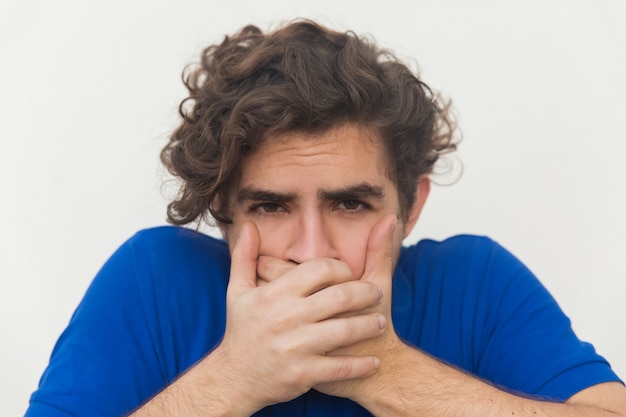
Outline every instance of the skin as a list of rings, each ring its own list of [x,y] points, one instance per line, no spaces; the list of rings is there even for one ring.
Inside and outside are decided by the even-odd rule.
[[[138,416],[176,415],[245,416],[273,403],[290,400],[313,388],[326,393],[353,399],[377,416],[499,416],[508,415],[541,417],[626,416],[626,389],[619,383],[602,384],[583,390],[561,405],[513,396],[404,344],[396,335],[391,318],[391,282],[402,239],[414,228],[431,186],[426,177],[418,179],[415,203],[401,218],[396,187],[387,176],[387,161],[375,132],[360,126],[344,125],[314,136],[298,132],[270,139],[243,163],[240,181],[234,186],[230,203],[234,223],[221,226],[232,255],[230,282],[227,294],[227,318],[225,336],[217,348],[133,415]]]
[[[362,277],[364,270],[368,240],[376,224],[387,215],[394,215],[399,223],[392,237],[394,261],[398,257],[402,240],[412,229],[426,200],[430,186],[428,178],[420,179],[417,193],[418,201],[405,220],[401,218],[398,193],[394,183],[387,177],[387,159],[374,132],[366,128],[347,125],[331,129],[323,134],[314,136],[304,133],[293,133],[269,140],[243,164],[240,180],[233,191],[230,205],[233,222],[220,228],[232,252],[243,224],[248,221],[255,224],[261,238],[259,252],[260,256],[271,257],[298,264],[320,258],[337,259],[348,265],[354,277]]]
[[[294,133],[271,139],[243,164],[239,183],[233,189],[231,202],[232,224],[222,227],[222,232],[234,254],[242,229],[250,224],[259,237],[257,286],[289,280],[303,281],[310,268],[342,270],[349,281],[334,283],[326,288],[306,287],[315,301],[315,310],[325,307],[336,309],[325,317],[350,316],[353,321],[376,318],[383,331],[390,320],[391,279],[376,284],[376,276],[391,277],[400,251],[401,243],[415,225],[430,190],[430,181],[425,177],[419,180],[415,206],[402,219],[397,189],[387,174],[387,158],[373,130],[362,127],[347,125],[333,128],[322,134],[314,136],[304,133]],[[362,366],[353,359],[366,360],[375,366],[357,377],[368,376],[378,367],[379,359],[364,351],[358,352],[358,343],[371,337],[364,337],[352,344],[350,355],[343,355],[340,348],[348,344],[341,342],[319,351],[325,358],[334,357],[337,366]],[[359,302],[359,309],[341,307],[336,299],[346,300],[351,307],[362,291],[378,295],[376,306]],[[332,381],[324,384],[306,384],[330,392]],[[287,309],[279,309],[279,322],[283,322]],[[334,340],[325,333],[323,339]]]

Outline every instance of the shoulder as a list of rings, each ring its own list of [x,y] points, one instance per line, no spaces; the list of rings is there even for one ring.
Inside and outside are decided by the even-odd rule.
[[[161,269],[165,266],[172,267],[178,266],[188,268],[203,268],[211,266],[229,267],[230,259],[227,245],[223,240],[217,239],[197,231],[182,227],[168,226],[160,226],[139,231],[124,243],[119,250],[130,252],[135,259],[141,261],[142,259],[150,263],[153,267],[158,265]]]
[[[398,267],[406,272],[419,268],[428,270],[433,272],[444,267],[448,270],[453,267],[454,272],[484,271],[495,263],[501,267],[511,267],[518,268],[523,266],[518,260],[499,244],[487,236],[463,235],[457,235],[441,241],[426,239],[420,241],[415,245],[403,247],[398,262]]]
[[[167,226],[161,226],[138,231],[120,246],[105,263],[91,284],[88,294],[94,291],[101,294],[135,294],[135,298],[151,298],[174,293],[191,293],[202,290],[209,285],[216,289],[227,286],[230,258],[226,242],[186,228]]]
[[[151,248],[149,249],[183,252],[200,250],[201,251],[207,250],[216,251],[224,254],[228,254],[228,249],[226,243],[221,239],[217,239],[200,232],[190,229],[182,227],[170,226],[159,226],[140,230],[127,241],[127,244],[134,245],[141,245]]]
[[[137,356],[147,356],[146,349],[155,349],[148,354],[159,365],[155,368],[170,380],[197,360],[220,339],[223,333],[222,317],[225,311],[225,297],[229,274],[230,259],[226,242],[189,229],[169,226],[163,226],[138,231],[124,243],[108,260],[92,282],[73,319],[73,325],[88,323],[90,328],[101,328],[100,333],[112,335],[110,340],[119,340],[115,344],[129,350],[133,346],[138,349]],[[115,300],[115,309],[109,308],[111,300]],[[141,341],[135,347],[134,340]]]
[[[491,238],[463,235],[441,241],[425,240],[403,249],[398,265],[403,290],[400,295],[410,293],[413,298],[406,308],[416,319],[404,331],[418,346],[431,354],[493,383],[522,393],[564,400],[580,390],[601,382],[617,380],[604,359],[597,354],[591,345],[581,342],[572,331],[570,322],[555,300],[529,269],[509,252]]]
[[[431,303],[426,299],[435,299],[450,305],[462,305],[486,310],[498,306],[507,294],[516,297],[527,291],[545,291],[537,279],[527,267],[507,250],[488,236],[459,235],[440,241],[425,239],[412,246],[403,247],[395,275],[403,278],[399,280],[398,285],[405,281],[404,285],[416,297],[422,297],[424,302]],[[437,307],[440,303],[432,306]]]
[[[225,307],[224,303],[230,262],[225,242],[188,229],[167,226],[141,230],[121,245],[104,264],[90,285],[66,329],[56,345],[39,388],[32,396],[33,410],[50,404],[54,407],[67,410],[68,415],[93,415],[89,411],[96,403],[101,405],[103,415],[125,415],[161,389],[218,343],[223,334]]]
[[[498,245],[490,237],[483,236],[463,234],[449,237],[443,240],[437,240],[426,238],[413,245],[403,247],[403,253],[419,252],[426,251],[429,253],[446,254],[450,255],[467,253],[468,250],[473,251],[487,249]]]
[[[134,293],[136,297],[154,296],[163,293],[168,293],[176,289],[181,291],[188,287],[192,291],[209,284],[225,286],[228,278],[228,271],[230,267],[230,258],[226,242],[186,228],[169,226],[161,226],[138,231],[118,248],[103,265],[90,286],[88,293],[105,291],[106,294],[122,293],[129,294]]]

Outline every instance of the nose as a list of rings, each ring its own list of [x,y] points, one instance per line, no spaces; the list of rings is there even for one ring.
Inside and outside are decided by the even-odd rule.
[[[292,230],[292,235],[285,256],[290,261],[300,263],[313,259],[320,258],[330,258],[339,259],[339,254],[334,244],[333,234],[333,230],[328,220],[317,210],[311,210],[301,215],[296,221]]]

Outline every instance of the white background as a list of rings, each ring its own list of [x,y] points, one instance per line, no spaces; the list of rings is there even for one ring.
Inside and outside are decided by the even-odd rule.
[[[161,185],[165,177],[156,155],[177,122],[176,107],[185,94],[179,76],[184,65],[194,60],[201,48],[251,21],[263,27],[299,16],[315,18],[334,27],[372,34],[381,44],[418,61],[424,80],[453,99],[465,139],[458,154],[466,171],[454,186],[435,188],[411,241],[424,237],[442,238],[457,233],[489,234],[520,257],[539,276],[571,318],[580,337],[592,341],[622,377],[626,377],[626,263],[626,6],[624,1],[376,1],[310,1],[300,5],[292,1],[70,1],[1,0],[0,7],[0,327],[0,415],[22,415],[47,361],[52,348],[94,274],[116,247],[138,229],[164,223],[166,200]]]

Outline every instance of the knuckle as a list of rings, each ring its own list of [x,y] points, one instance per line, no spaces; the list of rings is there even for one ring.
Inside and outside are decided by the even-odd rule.
[[[271,334],[279,335],[284,333],[287,329],[291,329],[293,326],[291,317],[286,315],[279,312],[274,312],[267,316],[267,321]],[[283,346],[286,350],[290,346],[293,341],[291,340],[286,340]]]
[[[337,337],[342,340],[350,340],[354,334],[355,330],[353,324],[353,320],[349,318],[343,318],[345,319],[340,319],[336,322],[336,326],[335,331]]]
[[[351,362],[346,360],[335,361],[335,363],[333,366],[332,373],[333,379],[338,380],[346,379],[352,376],[353,367]]]
[[[336,347],[340,347],[348,340],[352,334],[352,329],[347,319],[337,319],[332,322],[324,326],[317,334],[317,343],[321,345],[327,345],[329,344]]]
[[[287,384],[293,387],[296,387],[297,390],[305,390],[313,385],[311,376],[309,368],[300,364],[295,364],[290,366],[287,372],[285,372]]]
[[[259,304],[262,306],[270,306],[275,304],[277,299],[279,298],[278,289],[274,287],[270,286],[264,286],[260,292],[259,297]]]
[[[363,282],[367,284],[369,288],[370,294],[373,300],[378,301],[382,300],[383,295],[382,290],[376,285],[372,283],[367,282]]]
[[[295,357],[299,356],[304,349],[305,344],[298,339],[294,337],[284,337],[280,344],[280,350],[281,354],[285,357]]]
[[[335,303],[342,306],[345,306],[350,304],[352,300],[352,293],[347,287],[343,285],[340,285],[332,287],[332,293],[333,291],[332,297]]]
[[[269,306],[270,308],[258,309],[255,314],[259,317],[264,317],[256,322],[264,328],[262,329],[267,332],[268,336],[272,335],[276,336],[284,334],[288,330],[293,328],[294,324],[293,323],[294,319],[292,315],[279,308],[271,308],[273,306]]]
[[[296,384],[300,384],[305,382],[306,381],[308,376],[305,367],[298,365],[296,365],[292,367],[291,378],[292,383]]]

